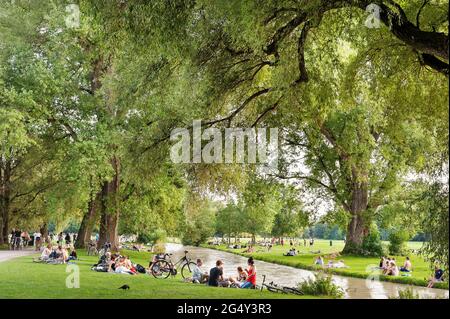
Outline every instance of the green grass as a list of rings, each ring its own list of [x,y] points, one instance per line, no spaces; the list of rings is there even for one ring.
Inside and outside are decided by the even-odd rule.
[[[281,298],[298,298],[297,296],[272,293],[265,291],[209,287],[202,285],[182,282],[181,276],[165,279],[156,279],[151,276],[142,274],[134,276],[118,274],[97,272],[90,270],[91,265],[95,263],[98,258],[85,255],[81,253],[80,260],[76,262],[80,270],[80,288],[66,288],[66,279],[70,273],[66,273],[66,265],[54,265],[33,263],[30,256],[18,258],[0,263],[0,298],[64,298],[68,299],[99,298],[137,298],[184,299],[196,299],[201,298],[216,299]],[[150,254],[127,251],[133,262],[139,263],[145,266],[148,262]],[[117,288],[127,283],[132,288],[126,292]],[[305,296],[302,298],[314,298],[311,296]]]
[[[204,247],[212,248],[237,254],[248,257],[252,255],[255,259],[309,270],[317,270],[322,268],[313,265],[314,258],[320,255],[326,255],[331,253],[340,252],[344,246],[344,241],[333,241],[333,246],[329,247],[329,240],[316,240],[314,245],[311,249],[308,242],[306,247],[298,245],[294,247],[302,253],[296,256],[283,256],[290,248],[288,240],[284,246],[278,245],[273,246],[270,252],[266,252],[263,247],[255,246],[255,253],[249,254],[243,253],[244,249],[228,249],[226,245],[214,246],[204,245]],[[411,277],[379,275],[380,280],[420,286],[427,286],[428,279],[431,275],[430,265],[422,257],[410,254],[413,270]],[[345,276],[361,278],[367,278],[369,274],[379,274],[379,270],[371,273],[366,270],[369,265],[379,266],[379,258],[346,255],[337,258],[337,260],[342,259],[351,268],[339,269],[330,269],[329,271],[334,274]],[[409,242],[407,246],[411,249],[420,249],[421,243],[416,243]],[[391,256],[396,258],[397,264],[401,266],[406,257],[398,256]],[[448,283],[438,283],[433,287],[448,289]],[[316,251],[320,250],[321,254],[314,254],[309,251]],[[325,257],[325,265],[329,259]]]

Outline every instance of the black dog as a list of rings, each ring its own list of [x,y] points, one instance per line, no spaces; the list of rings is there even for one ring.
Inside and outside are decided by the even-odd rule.
[[[119,289],[128,290],[131,288],[127,285],[124,285],[118,288]]]

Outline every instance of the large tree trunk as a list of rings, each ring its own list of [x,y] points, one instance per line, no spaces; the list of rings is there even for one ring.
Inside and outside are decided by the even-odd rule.
[[[7,159],[4,163],[4,168],[0,174],[0,214],[1,220],[0,227],[1,225],[0,232],[0,244],[8,243],[9,225],[9,221],[11,198],[10,189],[11,167],[11,162]]]
[[[119,245],[118,234],[119,212],[119,203],[120,205],[119,195],[120,177],[119,179],[120,167],[119,159],[114,155],[110,162],[115,172],[113,179],[104,183],[102,187],[101,198],[101,212],[100,233],[98,247],[100,247],[107,242],[111,243],[111,249],[114,251],[118,251]]]
[[[364,175],[362,182],[360,178],[362,176],[357,173],[356,169],[353,169],[352,180],[353,180],[352,187],[351,203],[348,207],[348,210],[351,215],[351,219],[348,225],[345,245],[343,251],[345,254],[355,253],[357,254],[361,252],[362,245],[364,238],[368,233],[369,227],[368,223],[363,216],[367,209],[368,203],[368,186]]]
[[[41,239],[42,243],[50,243],[50,241],[48,237],[49,236],[48,231],[48,226],[46,222],[44,222],[40,228],[39,232],[41,233]]]
[[[97,219],[98,203],[101,197],[102,193],[98,192],[94,197],[92,193],[90,200],[88,204],[88,208],[86,212],[83,217],[79,230],[77,234],[77,239],[75,243],[75,248],[84,248],[89,241],[91,237],[93,229]]]

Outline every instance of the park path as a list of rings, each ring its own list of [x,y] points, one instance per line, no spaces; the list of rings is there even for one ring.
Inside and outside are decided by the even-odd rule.
[[[37,253],[37,252],[32,249],[27,249],[25,250],[12,251],[8,250],[0,250],[0,262],[6,261],[15,258],[30,255]]]

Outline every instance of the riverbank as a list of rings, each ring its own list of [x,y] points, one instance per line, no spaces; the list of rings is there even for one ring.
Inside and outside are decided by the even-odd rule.
[[[80,260],[76,262],[79,270],[80,288],[66,288],[66,280],[71,274],[71,268],[67,268],[67,265],[51,265],[32,262],[32,256],[20,257],[0,263],[0,298],[15,299],[27,298],[36,299],[46,298],[53,299],[85,299],[89,298],[98,299],[108,298],[117,299],[257,299],[283,299],[300,298],[307,299],[315,297],[310,296],[301,296],[280,294],[264,291],[229,288],[218,288],[182,282],[181,276],[165,279],[156,279],[151,276],[142,274],[134,276],[110,273],[103,273],[90,270],[91,265],[97,262],[98,257],[86,256],[83,252],[79,252]],[[132,261],[147,266],[150,253],[129,252]],[[130,289],[125,291],[117,288],[125,284],[129,285]]]
[[[429,264],[419,256],[415,255],[411,255],[410,257],[414,267],[411,276],[389,276],[381,275],[378,270],[368,270],[372,267],[376,267],[379,263],[379,258],[344,255],[346,256],[337,257],[338,260],[343,259],[345,263],[350,268],[336,269],[326,269],[329,273],[342,276],[366,279],[370,276],[375,277],[382,281],[426,287],[431,274]],[[262,247],[256,247],[256,252],[252,253],[243,253],[244,249],[230,249],[223,245],[207,245],[205,244],[201,247],[227,252],[246,257],[252,257],[257,260],[313,271],[323,270],[323,268],[313,265],[314,259],[320,255],[325,256],[325,263],[329,261],[326,255],[332,252],[337,252],[336,248],[330,247],[324,250],[322,248],[321,253],[310,253],[310,249],[317,250],[319,246],[313,248],[305,247],[296,247],[301,253],[296,256],[283,256],[289,249],[289,245],[280,246],[276,244],[269,253]],[[449,287],[448,283],[437,283],[433,288],[448,289]],[[400,265],[404,257],[398,256],[394,256]]]

